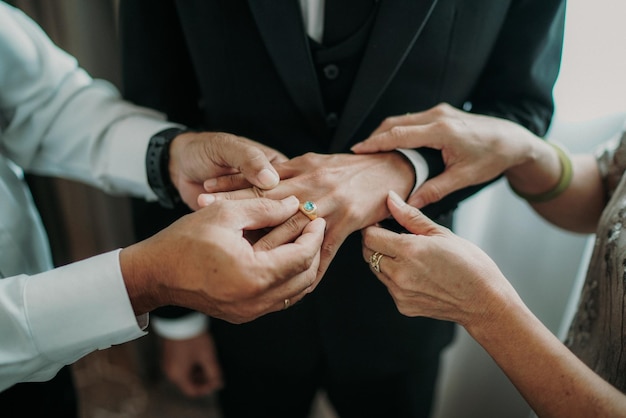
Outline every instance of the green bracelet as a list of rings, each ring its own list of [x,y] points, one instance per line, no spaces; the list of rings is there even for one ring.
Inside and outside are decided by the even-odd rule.
[[[511,186],[512,191],[517,195],[531,203],[537,203],[546,202],[555,198],[565,191],[570,184],[573,176],[573,169],[571,160],[567,152],[560,146],[552,142],[547,142],[547,144],[553,147],[557,153],[561,167],[561,174],[557,185],[552,189],[546,192],[538,194],[528,194],[520,192]]]

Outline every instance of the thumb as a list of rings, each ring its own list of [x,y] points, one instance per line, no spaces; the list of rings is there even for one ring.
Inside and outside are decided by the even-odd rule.
[[[240,160],[239,169],[246,179],[252,184],[262,189],[270,189],[274,187],[278,184],[280,179],[278,174],[263,151],[254,146],[244,145],[242,150],[237,153]],[[235,149],[235,152],[239,151]]]
[[[429,204],[437,202],[451,193],[461,189],[464,186],[457,181],[463,177],[459,175],[452,170],[446,170],[441,174],[425,182],[409,197],[408,202],[411,205],[421,209]]]
[[[390,191],[388,195],[387,204],[392,215],[398,223],[404,227],[410,232],[417,235],[436,235],[439,231],[439,226],[420,211],[420,210],[405,203],[396,192]]]

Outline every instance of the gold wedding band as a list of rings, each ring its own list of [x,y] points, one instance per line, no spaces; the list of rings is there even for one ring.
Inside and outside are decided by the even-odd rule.
[[[311,201],[304,201],[306,202],[300,204],[299,209],[302,213],[306,215],[310,220],[313,220],[317,218],[317,207],[315,203]]]
[[[290,305],[290,299],[288,298],[284,300],[284,305],[283,309],[287,309]]]
[[[371,268],[378,273],[382,272],[381,271],[380,266],[380,261],[384,255],[385,254],[383,254],[379,252],[375,252],[370,256],[369,263]]]

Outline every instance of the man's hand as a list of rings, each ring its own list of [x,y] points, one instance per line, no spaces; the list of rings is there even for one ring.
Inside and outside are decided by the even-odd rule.
[[[196,397],[208,395],[221,388],[223,384],[221,369],[213,340],[210,334],[206,332],[192,338],[183,340],[161,339],[161,366],[168,379],[173,383],[186,395],[190,397]]]
[[[255,187],[246,189],[201,195],[199,199],[201,204],[209,204],[215,200],[230,200],[247,199],[261,196],[273,199],[280,199],[290,195],[296,195],[301,202],[312,201],[317,205],[317,214],[325,219],[328,225],[324,240],[318,276],[319,279],[325,272],[340,246],[349,234],[385,219],[389,214],[385,202],[388,191],[393,190],[404,196],[408,195],[414,184],[414,168],[400,153],[390,152],[358,156],[347,154],[324,155],[309,153],[275,166],[281,177],[281,183],[271,190],[261,190]],[[277,227],[261,238],[255,245],[261,248],[273,248],[277,243],[287,241],[298,235],[309,220],[304,214],[298,214],[285,223]],[[233,176],[223,178],[206,189],[210,192],[229,190],[243,184],[233,180]]]
[[[217,133],[207,132],[197,133],[187,132],[177,136],[170,145],[169,171],[172,182],[179,192],[183,201],[194,210],[198,209],[197,196],[204,191],[202,182],[216,177],[234,173],[241,173],[249,183],[262,189],[270,189],[278,184],[279,178],[277,173],[272,164],[278,163],[288,160],[285,156],[277,151],[248,139],[225,133]]]
[[[122,250],[120,254],[121,269],[135,313],[140,314],[165,305],[183,306],[234,323],[247,322],[269,312],[276,311],[296,302],[314,289],[318,282],[316,275],[320,258],[320,248],[324,235],[325,221],[321,218],[306,224],[301,234],[287,240],[274,242],[272,246],[253,246],[244,236],[244,231],[261,229],[281,224],[298,212],[298,200],[292,196],[281,200],[259,199],[218,202],[181,218],[152,237]]]

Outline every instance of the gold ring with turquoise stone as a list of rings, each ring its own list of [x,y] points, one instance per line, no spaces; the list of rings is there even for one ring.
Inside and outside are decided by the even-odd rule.
[[[307,216],[310,220],[313,220],[317,218],[317,207],[315,203],[311,201],[304,201],[306,202],[300,204],[299,208],[301,212]]]

